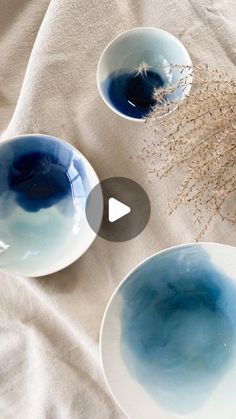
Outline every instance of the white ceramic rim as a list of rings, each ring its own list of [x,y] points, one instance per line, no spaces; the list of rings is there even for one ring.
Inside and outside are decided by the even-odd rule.
[[[2,139],[0,142],[0,147],[2,143],[7,143],[20,138],[31,137],[39,137],[48,138],[48,137],[63,143],[68,146],[72,148],[81,158],[86,164],[90,171],[92,179],[92,189],[95,185],[101,183],[94,169],[91,164],[83,154],[74,146],[70,143],[58,137],[54,136],[50,134],[32,133],[33,134],[26,133],[28,134],[22,134],[11,137],[6,139]],[[31,276],[22,275],[20,276],[31,278],[39,278],[43,276],[51,275],[64,269],[69,266],[85,254],[85,253],[90,247],[98,235],[94,232],[93,237],[88,245],[80,255],[76,257],[68,257],[66,264],[64,264],[59,261],[56,270],[45,270],[45,274],[43,269],[39,275],[29,275]],[[14,275],[20,275],[18,274],[10,273]],[[0,271],[1,272],[6,273],[6,271]]]
[[[176,249],[191,246],[221,246],[231,248],[236,248],[235,246],[229,245],[223,243],[211,242],[192,242],[188,243],[184,243],[177,245],[172,246],[161,250],[153,254],[145,259],[139,263],[123,278],[119,284],[115,289],[107,304],[105,311],[103,315],[99,336],[99,354],[100,364],[102,371],[102,373],[109,391],[116,403],[124,414],[129,418],[130,417],[121,405],[121,404],[117,399],[112,390],[109,384],[107,379],[103,362],[102,345],[103,335],[103,331],[107,314],[108,311],[112,303],[115,296],[121,287],[128,278],[137,270],[144,264],[154,257],[158,255],[163,254]]]
[[[154,30],[167,36],[168,37],[178,41],[183,49],[185,50],[188,56],[191,63],[192,63],[192,61],[189,53],[187,49],[181,41],[171,33],[162,29],[157,27],[145,26],[143,27],[136,27],[123,32],[119,34],[108,43],[101,54],[97,65],[96,77],[97,87],[100,95],[104,102],[113,112],[122,117],[125,119],[132,121],[141,123],[145,122],[145,118],[136,118],[128,116],[124,114],[111,105],[107,99],[106,98],[102,91],[100,82],[98,78],[98,73],[100,66],[100,65],[105,54],[112,44],[119,38],[131,32],[136,31],[150,30]]]

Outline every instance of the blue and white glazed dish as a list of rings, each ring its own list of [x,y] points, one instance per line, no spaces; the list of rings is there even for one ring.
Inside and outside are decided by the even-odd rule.
[[[0,270],[12,273],[28,276],[39,276],[49,274],[63,268],[73,262],[85,252],[93,241],[96,235],[89,226],[85,214],[85,207],[86,199],[91,190],[99,181],[92,167],[82,154],[69,144],[55,137],[44,135],[23,135],[1,143],[0,148]]]
[[[195,419],[235,419],[236,415],[235,391],[236,385],[236,248],[220,244],[204,243],[196,243],[174,247],[160,252],[143,262],[126,277],[113,295],[106,310],[102,325],[100,339],[101,360],[106,381],[114,397],[127,416],[132,419],[172,419],[176,418]]]
[[[132,29],[121,34],[114,39],[110,43],[105,49],[100,58],[97,69],[97,85],[101,96],[105,103],[117,114],[127,119],[135,121],[143,121],[156,104],[154,93],[156,89],[179,85],[177,83],[185,77],[188,85],[183,89],[179,87],[171,94],[174,99],[178,101],[182,100],[190,91],[192,78],[190,69],[192,62],[190,57],[184,45],[175,37],[171,34],[158,28],[146,27],[142,27]]]

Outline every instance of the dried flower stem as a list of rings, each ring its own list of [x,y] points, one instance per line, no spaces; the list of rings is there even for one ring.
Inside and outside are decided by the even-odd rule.
[[[216,69],[211,69],[207,66],[192,68],[188,66],[181,69],[183,76],[178,84],[154,90],[154,96],[156,103],[146,120],[147,124],[151,126],[154,131],[154,140],[150,142],[146,141],[140,153],[140,157],[147,164],[150,178],[157,177],[162,178],[180,170],[183,174],[184,178],[178,193],[169,204],[169,213],[171,214],[179,207],[185,205],[192,205],[194,221],[199,226],[198,239],[205,234],[210,223],[218,216],[221,221],[226,221],[236,227],[236,209],[232,202],[236,195],[236,80],[228,74]],[[174,96],[177,89],[183,89],[192,84],[192,89],[183,102],[179,102],[179,98]],[[194,75],[194,79],[189,82],[189,73],[186,77],[186,69]],[[172,66],[172,68],[180,68],[180,66]]]

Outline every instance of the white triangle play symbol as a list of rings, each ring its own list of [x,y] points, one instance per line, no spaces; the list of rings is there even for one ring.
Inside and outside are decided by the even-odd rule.
[[[114,222],[119,219],[123,217],[131,212],[131,208],[120,201],[114,198],[109,198],[108,203],[108,218],[110,222]]]

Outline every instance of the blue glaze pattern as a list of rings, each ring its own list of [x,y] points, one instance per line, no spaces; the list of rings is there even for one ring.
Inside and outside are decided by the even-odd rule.
[[[69,251],[73,254],[76,245],[80,246],[79,241],[79,234],[82,234],[86,199],[92,187],[88,173],[80,154],[70,144],[50,136],[31,135],[14,139],[1,144],[0,149],[0,269],[26,275],[35,275],[39,272],[47,272],[50,267],[59,265],[57,261],[63,260],[67,254],[69,247],[74,247]]]
[[[85,196],[84,186],[81,180],[81,170],[83,165],[76,159],[73,150],[63,142],[58,142],[54,140],[47,141],[47,146],[44,138],[39,137],[31,142],[29,137],[4,144],[1,147],[0,172],[0,201],[6,191],[11,193],[17,204],[25,210],[31,212],[39,211],[41,209],[50,207],[59,203],[62,199],[71,198],[77,196]],[[0,214],[1,215],[7,216],[6,212]]]
[[[188,246],[155,256],[135,270],[128,279],[121,287],[119,292],[121,297],[121,349],[122,357],[130,373],[162,407],[176,414],[186,414],[191,413],[200,408],[206,403],[217,385],[235,360],[236,287],[228,277],[212,264],[206,252],[199,246]]]
[[[159,74],[156,72],[149,70],[142,74],[138,74],[133,71],[123,69],[112,73],[108,77],[105,81],[103,87],[110,102],[119,111],[127,116],[139,119],[145,117],[156,103],[153,97],[154,90],[164,86],[164,82]]]

